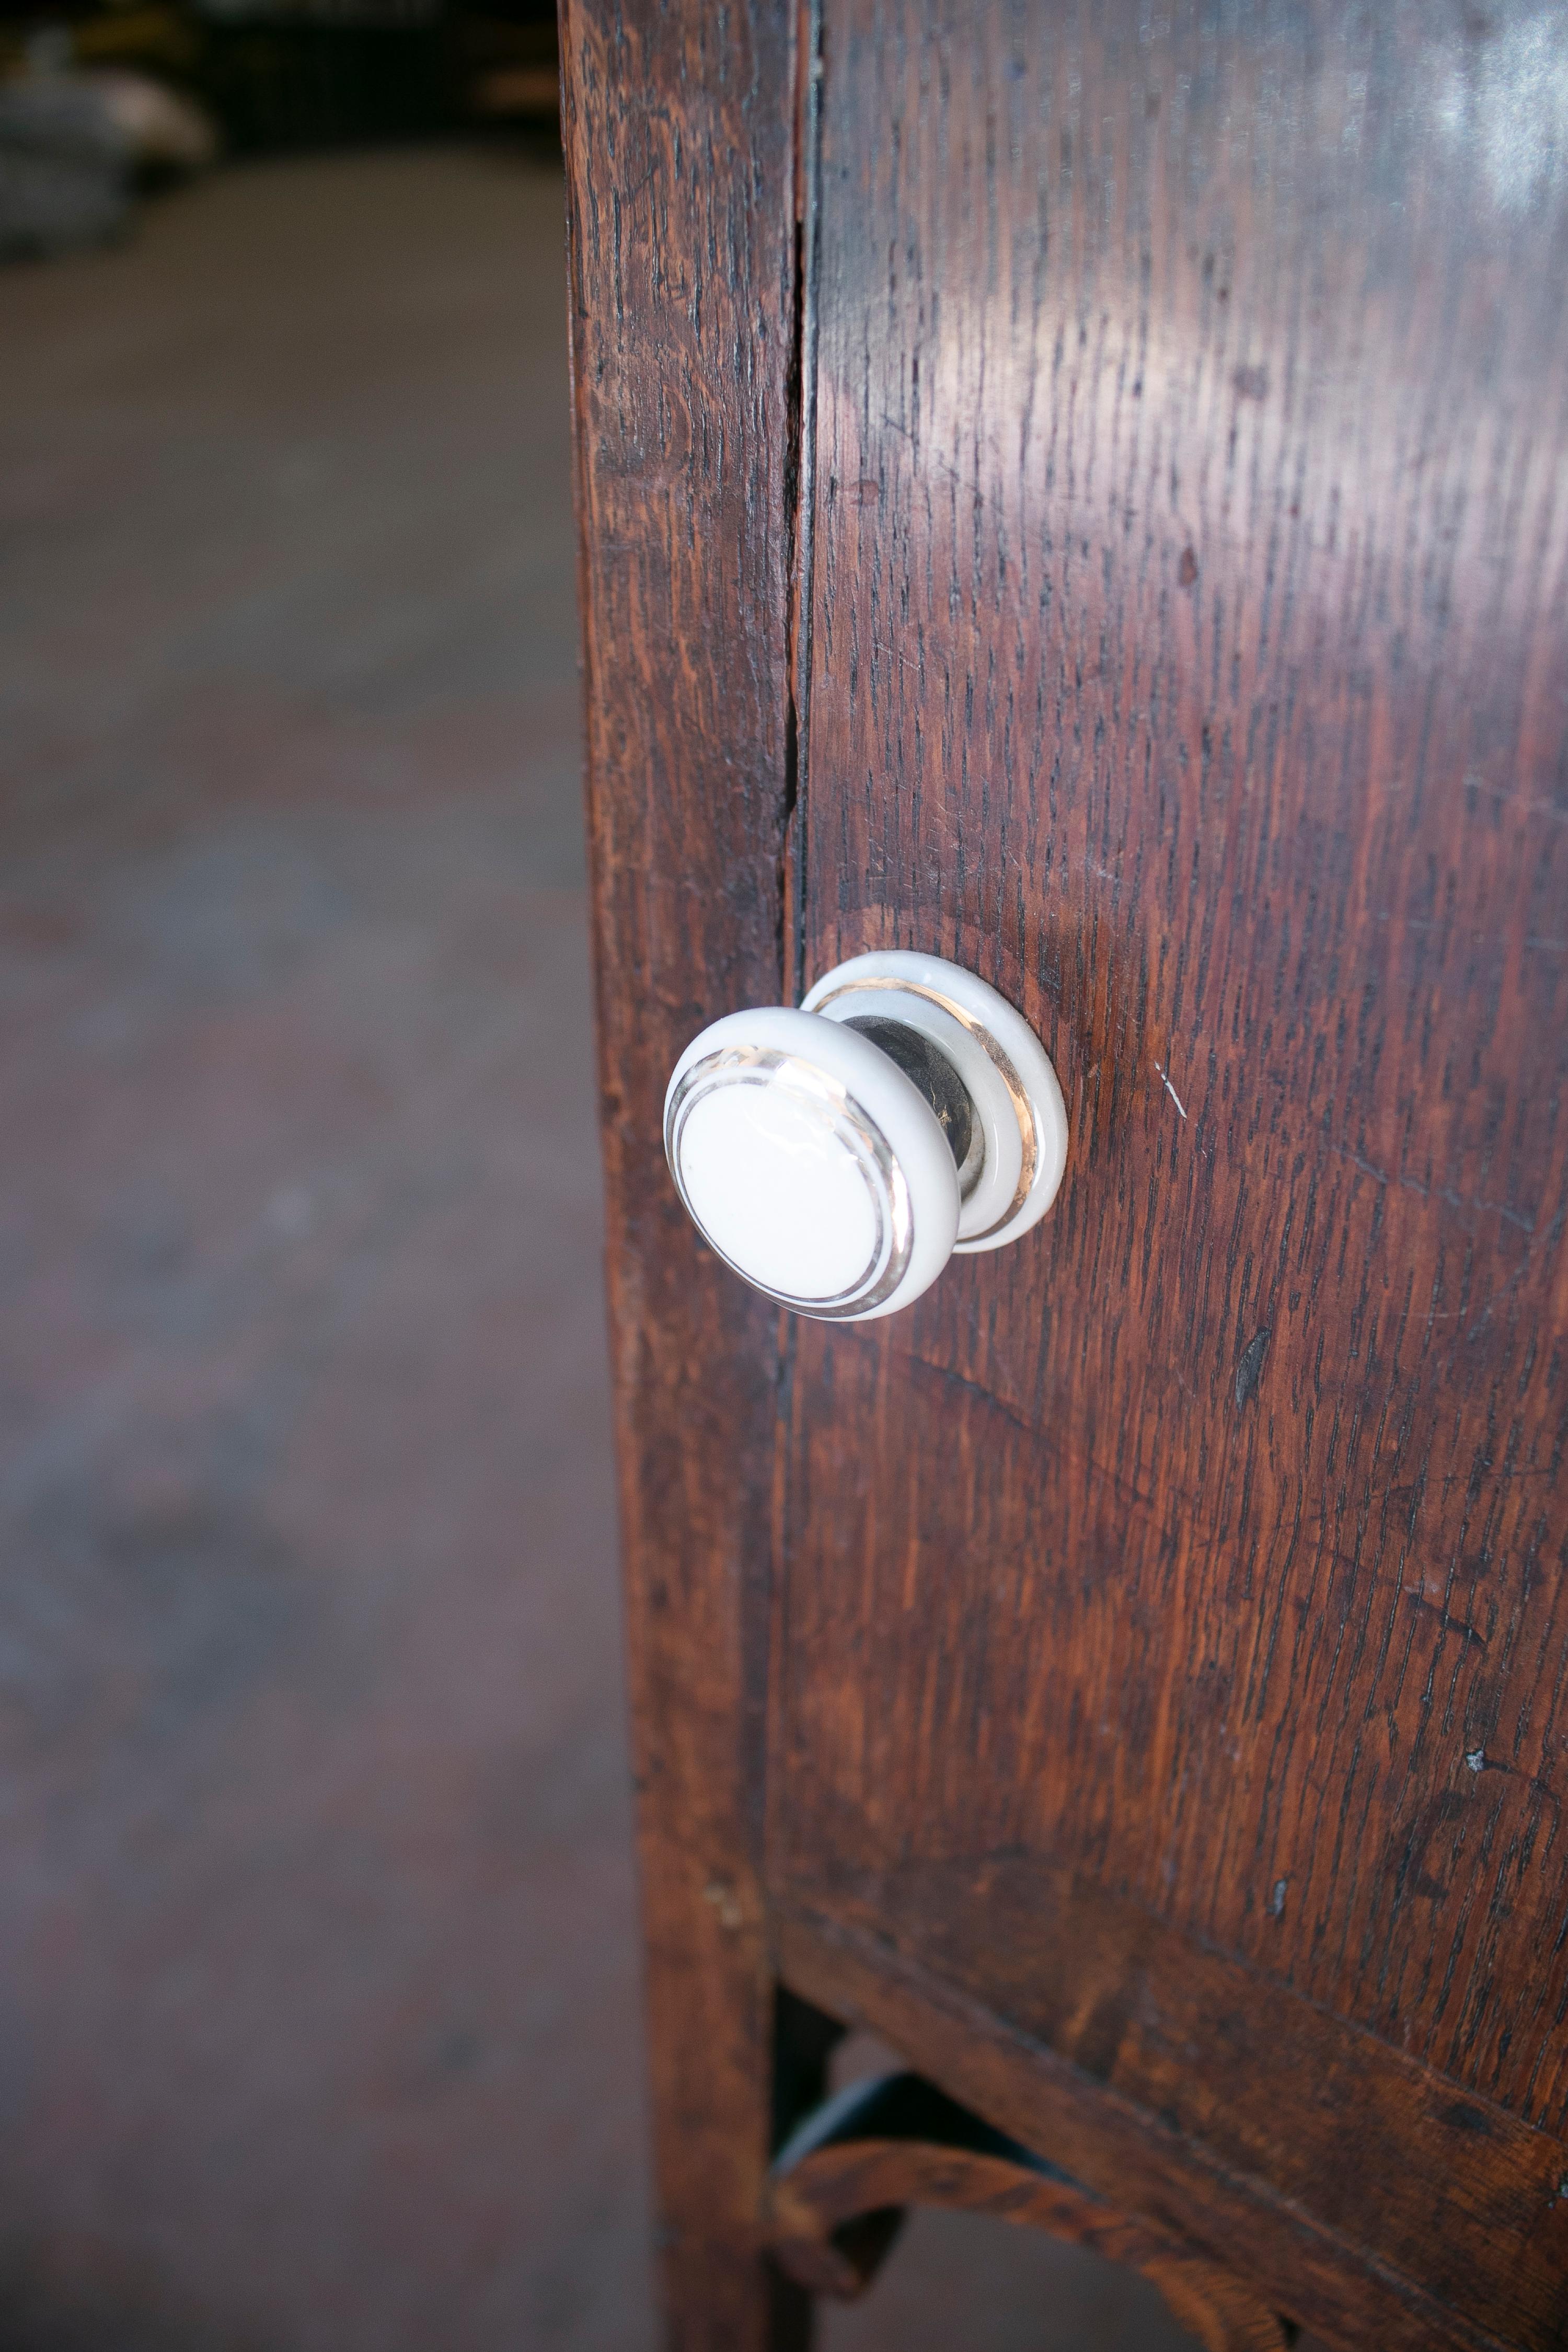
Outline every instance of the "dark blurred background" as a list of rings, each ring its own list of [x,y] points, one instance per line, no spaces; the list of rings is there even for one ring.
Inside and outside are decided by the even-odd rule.
[[[133,0],[0,26],[0,2352],[652,2352],[640,2022],[604,1353],[579,770],[561,178],[552,24],[526,4]],[[1180,2341],[1142,2284],[999,2223],[925,2215],[863,2307],[826,2319],[825,2352],[1170,2352]]]

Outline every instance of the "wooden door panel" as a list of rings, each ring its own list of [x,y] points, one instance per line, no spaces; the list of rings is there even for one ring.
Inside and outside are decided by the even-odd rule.
[[[960,1260],[908,1315],[863,1328],[795,1331],[774,1638],[769,1878],[788,1899],[872,1935],[1430,2291],[1523,2345],[1558,2344],[1568,2244],[1568,1838],[1562,1821],[1565,1270],[1568,357],[1568,90],[1538,9],[952,5],[827,0],[815,246],[809,698],[795,832],[801,977],[869,946],[929,947],[974,966],[1026,1010],[1057,1058],[1074,1128],[1064,1193],[1040,1234],[1010,1252]]]

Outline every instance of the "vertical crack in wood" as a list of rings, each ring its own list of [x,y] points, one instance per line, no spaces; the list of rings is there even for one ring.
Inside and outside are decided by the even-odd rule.
[[[785,503],[792,535],[788,557],[790,599],[784,793],[779,895],[781,993],[784,1003],[798,1003],[805,990],[804,952],[807,829],[805,794],[809,752],[809,707],[812,625],[816,385],[816,382],[820,99],[823,66],[822,0],[799,0],[796,17],[796,121],[794,245],[794,341],[788,387],[790,470]]]
[[[789,588],[784,782],[777,880],[777,949],[781,1001],[795,1004],[803,995],[806,825],[805,791],[808,753],[816,415],[816,311],[822,0],[798,0],[795,13],[792,351],[786,390],[788,457],[784,504],[790,538],[786,557]],[[759,1790],[762,1824],[760,1874],[764,1878],[772,1791],[768,1776],[768,1717],[775,1703],[788,1550],[788,1499],[798,1328],[795,1318],[781,1310],[778,1315],[771,1564],[772,1586],[763,1613],[770,1644],[754,1787]],[[775,2033],[775,2075],[782,2043]]]

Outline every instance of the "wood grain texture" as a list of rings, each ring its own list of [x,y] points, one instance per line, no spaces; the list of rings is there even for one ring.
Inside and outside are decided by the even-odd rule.
[[[1448,2305],[1477,2315],[1527,2300],[1547,2317],[1563,2309],[1562,2143],[1470,2095],[1376,2036],[1316,2008],[1268,1973],[1203,1946],[1082,1874],[1017,1855],[969,1871],[911,1860],[888,1865],[871,1903],[847,1880],[835,1886],[834,1916],[920,1950],[947,1982],[994,2006],[1019,2032],[1196,2145],[1236,2176],[1261,2180],[1336,2242],[1366,2246]]]
[[[900,2053],[917,2053],[922,2073],[1013,2136],[1052,2149],[1055,2159],[1122,2210],[1169,2230],[1254,2287],[1261,2301],[1349,2352],[1503,2352],[1517,2337],[1472,2318],[1443,2300],[1437,2284],[1414,2281],[1367,2248],[1362,2234],[1342,2235],[1254,2173],[1234,2169],[1178,2116],[1164,2116],[1003,2016],[994,1994],[981,2000],[901,1950],[889,1937],[784,1901],[772,1906],[777,1952],[787,1979],[847,2022],[867,2029]],[[1231,2080],[1211,2044],[1190,2072],[1223,2099]],[[1444,2183],[1428,2208],[1434,2245],[1449,2221],[1455,2186]],[[1356,2177],[1366,2179],[1388,2160],[1387,2144],[1374,2123]],[[1277,2117],[1277,2144],[1292,2143],[1302,2118],[1289,2109]]]
[[[772,2168],[772,2239],[780,2262],[808,2288],[848,2300],[864,2291],[894,2242],[898,2208],[914,2202],[984,2212],[1065,2239],[1147,2276],[1204,2352],[1287,2352],[1293,2335],[1228,2273],[1205,2259],[1170,2232],[1120,2214],[1055,2167],[983,2123],[917,2076],[903,2074],[858,2084],[804,2124]]]
[[[1568,804],[1568,71],[1561,20],[1531,5],[948,5],[940,0],[829,0],[823,27],[810,716],[796,887],[805,977],[875,944],[936,949],[980,970],[1036,1021],[1058,1063],[1074,1129],[1064,1194],[1041,1233],[1004,1255],[959,1261],[909,1314],[861,1329],[800,1328],[776,1629],[768,1871],[785,1896],[870,1936],[1274,2199],[1321,2231],[1295,2315],[1354,2341],[1353,2309],[1311,2276],[1327,2246],[1452,2315],[1455,2340],[1562,2346],[1568,2255],[1568,1839],[1563,1827],[1568,1293],[1564,829]],[[1089,1944],[1112,1956],[1100,1990],[1072,1955]]]
[[[567,0],[563,41],[592,856],[610,1281],[667,2329],[682,2352],[758,2352],[801,2339],[805,2305],[764,2263],[760,2211],[771,2128],[773,1994],[758,1880],[761,1734],[779,1367],[775,1317],[702,1252],[665,1178],[660,1136],[663,1087],[680,1048],[717,1012],[780,994],[780,874],[788,803],[788,640],[795,303],[794,32],[778,9],[741,5],[716,16],[642,0]]]

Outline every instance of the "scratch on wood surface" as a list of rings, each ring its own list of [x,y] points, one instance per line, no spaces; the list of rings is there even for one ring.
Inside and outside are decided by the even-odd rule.
[[[1187,1114],[1180,1097],[1162,1066],[1155,1062],[1154,1066],[1184,1121],[1187,1118]]]
[[[895,646],[878,640],[872,640],[873,650],[883,654],[896,661],[902,667],[915,669],[918,675],[923,666],[918,656],[910,656]]]
[[[1485,1651],[1489,1646],[1489,1639],[1472,1623],[1449,1612],[1417,1591],[1405,1587],[1406,1596],[1413,1608],[1428,1615],[1436,1622],[1443,1632],[1454,1634],[1468,1644]]]
[[[1267,1326],[1258,1331],[1247,1345],[1237,1363],[1235,1381],[1235,1393],[1237,1405],[1243,1405],[1257,1387],[1270,1332]]]
[[[1404,1172],[1392,1176],[1346,1146],[1331,1142],[1331,1149],[1384,1188],[1395,1187],[1414,1193],[1424,1199],[1436,1198],[1448,1207],[1468,1212],[1494,1213],[1526,1234],[1534,1235],[1536,1229],[1535,1221],[1504,1203],[1468,1198],[1451,1187],[1433,1187]]]

